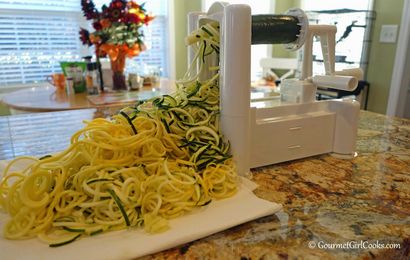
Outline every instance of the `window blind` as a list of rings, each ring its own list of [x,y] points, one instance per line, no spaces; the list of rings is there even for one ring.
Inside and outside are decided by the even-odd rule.
[[[79,28],[89,26],[89,22],[84,19],[81,11],[80,0],[67,0],[63,1],[51,0],[0,0],[0,86],[11,86],[45,81],[48,75],[61,71],[60,61],[78,61],[87,53],[86,49],[79,40]],[[138,62],[161,68],[164,76],[168,76],[168,56],[167,47],[168,31],[167,0],[152,0],[147,2],[146,9],[156,15],[156,19],[148,26],[144,28],[145,39],[148,49],[137,58]],[[111,1],[95,0],[95,5],[100,6]],[[87,52],[92,53],[91,47]]]
[[[61,71],[59,62],[65,60],[69,61],[79,59],[81,44],[78,38],[79,18],[77,13],[60,13],[56,14],[53,12],[27,12],[25,11],[17,13],[0,11],[0,85],[24,84],[45,81],[46,77],[53,73]]]
[[[144,36],[144,41],[147,47],[147,50],[143,52],[137,57],[134,59],[140,64],[144,64],[154,68],[161,69],[162,76],[168,77],[168,73],[169,69],[168,66],[169,52],[167,51],[168,41],[168,32],[167,27],[168,21],[166,16],[162,15],[157,16],[149,26],[143,28]]]
[[[168,67],[169,53],[167,46],[169,46],[168,38],[168,1],[156,0],[152,0],[147,2],[146,0],[145,7],[149,12],[153,12],[156,17],[153,21],[149,26],[143,28],[145,38],[144,40],[147,46],[147,51],[142,53],[137,59],[139,62],[162,70],[162,76],[169,77],[168,73],[169,69]]]

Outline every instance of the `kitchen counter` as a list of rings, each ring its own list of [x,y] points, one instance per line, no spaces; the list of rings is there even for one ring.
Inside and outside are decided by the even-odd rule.
[[[322,155],[255,169],[252,172],[252,179],[260,186],[255,190],[256,195],[264,199],[282,204],[284,210],[276,214],[241,225],[208,237],[146,258],[151,259],[177,258],[186,259],[196,258],[241,259],[332,259],[336,258],[385,259],[410,259],[410,120],[392,118],[369,112],[361,111],[357,147],[358,156],[352,160],[341,160],[328,155]],[[362,240],[363,247],[385,244],[399,243],[401,249],[324,249],[328,244],[342,243],[351,243],[352,247],[359,247]]]
[[[253,221],[178,247],[143,258],[146,259],[190,259],[194,258],[207,259],[293,259],[297,258],[318,259],[350,258],[371,259],[410,259],[410,120],[386,117],[386,116],[361,110],[357,146],[357,157],[351,160],[343,160],[327,155],[316,156],[270,166],[253,169],[251,179],[260,185],[254,193],[261,198],[282,204],[283,210],[276,214]],[[58,151],[68,144],[70,135],[82,127],[82,121],[115,113],[119,108],[107,110],[102,108],[35,114],[29,114],[0,117],[0,159],[6,159],[25,154],[42,155]],[[378,249],[381,245],[401,247],[399,249]],[[346,247],[341,249],[328,247]]]

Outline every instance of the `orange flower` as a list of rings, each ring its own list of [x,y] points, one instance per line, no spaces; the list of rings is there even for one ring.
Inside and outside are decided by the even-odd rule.
[[[119,47],[117,45],[109,44],[104,44],[106,43],[102,44],[101,43],[100,50],[108,54],[111,60],[116,60],[118,57],[119,51]]]
[[[139,45],[140,44],[135,44],[130,48],[128,49],[127,54],[128,57],[131,58],[135,56],[140,55],[138,54],[142,51]]]
[[[138,10],[140,7],[140,5],[139,5],[133,1],[131,1],[127,3],[129,9],[136,9],[138,12]]]
[[[90,42],[94,44],[96,44],[100,42],[101,40],[102,39],[98,36],[93,35],[95,34],[90,34]]]
[[[102,26],[102,28],[107,28],[111,26],[111,23],[109,19],[102,19],[100,22],[100,23]]]
[[[139,13],[139,9],[135,8],[130,8],[128,11],[128,13],[133,14],[138,14]]]
[[[144,24],[148,25],[148,23],[152,21],[154,18],[154,16],[146,15],[144,19],[142,20],[144,20]]]

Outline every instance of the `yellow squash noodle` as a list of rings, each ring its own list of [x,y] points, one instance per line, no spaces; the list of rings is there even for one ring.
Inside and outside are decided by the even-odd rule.
[[[72,136],[70,145],[65,151],[44,158],[24,157],[16,158],[5,168],[0,185],[0,207],[11,216],[4,229],[4,236],[9,239],[23,239],[37,237],[51,245],[61,245],[86,235],[93,235],[104,231],[143,226],[146,231],[152,233],[165,231],[168,227],[168,219],[175,218],[198,207],[206,205],[213,200],[231,196],[237,191],[237,178],[235,168],[229,153],[229,143],[224,140],[219,128],[219,99],[218,72],[212,78],[202,82],[197,79],[204,67],[203,61],[200,70],[196,75],[192,67],[178,84],[177,92],[126,108],[109,120],[100,118],[85,122],[86,126]],[[209,31],[213,31],[213,36],[201,33],[194,44],[197,49],[196,61],[201,62],[204,56],[212,54],[217,55],[219,48],[219,36],[215,25],[206,25]],[[22,160],[28,165],[17,171],[13,170]]]

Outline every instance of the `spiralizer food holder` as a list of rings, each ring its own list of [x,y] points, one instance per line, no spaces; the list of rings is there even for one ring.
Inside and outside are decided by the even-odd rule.
[[[338,73],[334,71],[335,39],[336,27],[321,25],[309,26],[305,14],[299,9],[292,9],[285,15],[264,15],[252,16],[250,7],[246,5],[230,5],[219,1],[211,6],[207,13],[190,13],[188,17],[188,30],[193,30],[210,21],[218,21],[220,25],[220,91],[222,132],[231,143],[232,153],[237,164],[238,173],[242,175],[247,174],[252,168],[329,152],[344,158],[350,158],[354,155],[359,111],[359,102],[350,99],[315,101],[316,86],[348,90],[355,90],[358,80],[351,76],[340,76],[335,74],[352,75],[360,74],[360,70],[343,71]],[[295,50],[302,46],[305,40],[303,68],[301,78],[284,80],[281,84],[281,100],[272,107],[258,108],[250,107],[250,70],[251,44],[285,44],[286,49]],[[326,72],[326,75],[312,76],[312,44],[314,36],[320,37]],[[218,59],[216,55],[207,57],[208,64],[218,64]],[[205,71],[202,78],[208,78],[215,72]],[[191,60],[193,56],[190,51],[188,56]]]

